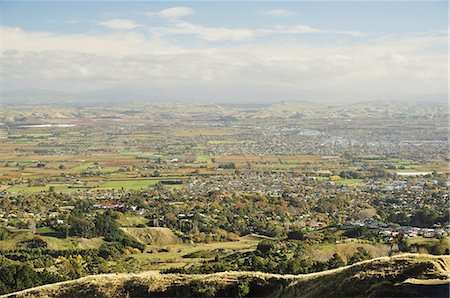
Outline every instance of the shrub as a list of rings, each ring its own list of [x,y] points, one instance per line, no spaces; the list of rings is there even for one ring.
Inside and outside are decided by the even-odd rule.
[[[243,281],[239,283],[237,290],[237,297],[246,297],[250,292],[249,282],[247,281]]]
[[[270,251],[275,249],[275,243],[272,241],[267,240],[263,240],[259,242],[257,247],[257,251],[261,252],[263,254],[268,254]]]

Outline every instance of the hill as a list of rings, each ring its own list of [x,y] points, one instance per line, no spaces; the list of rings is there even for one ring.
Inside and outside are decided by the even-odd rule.
[[[317,273],[302,275],[280,275],[255,272],[227,272],[203,275],[162,274],[152,271],[135,274],[110,274],[84,277],[80,279],[43,286],[7,295],[3,297],[174,297],[205,296],[228,297],[232,296],[265,297],[448,297],[449,283],[450,256],[440,256],[409,254],[392,257],[385,257],[362,262],[349,266]]]
[[[148,227],[144,228],[123,228],[124,232],[128,235],[134,238],[142,243],[150,245],[170,245],[182,243],[182,240],[175,235],[171,230],[167,228],[157,227]]]

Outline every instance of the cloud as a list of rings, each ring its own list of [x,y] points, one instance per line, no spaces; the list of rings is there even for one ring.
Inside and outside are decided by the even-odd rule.
[[[171,27],[156,28],[154,31],[164,35],[168,34],[175,35],[189,34],[196,35],[200,38],[206,41],[241,41],[249,39],[255,36],[256,32],[252,30],[244,28],[234,28],[212,27],[205,27],[200,25],[187,22],[178,21],[173,23]]]
[[[362,33],[357,31],[334,30],[313,28],[311,26],[299,24],[298,25],[284,26],[273,26],[260,30],[267,34],[275,34],[273,33],[282,34],[294,34],[315,33],[337,34],[339,35],[348,35],[356,37],[362,35]]]
[[[265,29],[264,30],[265,33],[276,33],[288,34],[292,34],[313,33],[322,32],[324,31],[305,25],[295,25],[291,26],[272,26]]]
[[[58,34],[50,32],[29,32],[17,27],[2,27],[1,31],[3,40],[2,51],[15,50],[21,53],[32,52],[36,53],[45,52],[64,52],[93,54],[111,56],[131,55],[143,53],[155,53],[164,52],[168,54],[173,54],[183,49],[164,42],[157,38],[152,38],[139,33],[128,31],[123,31],[101,34]]]
[[[260,10],[259,15],[271,17],[279,18],[292,16],[296,14],[296,12],[290,10],[282,9],[274,9],[272,10],[261,11]]]
[[[238,43],[189,45],[159,37],[160,31],[143,34],[126,31],[98,34],[59,34],[48,32],[31,32],[18,28],[2,27],[3,51],[0,55],[3,68],[3,85],[11,89],[30,88],[53,89],[65,91],[81,91],[121,86],[144,90],[155,99],[184,99],[189,95],[214,100],[222,98],[249,99],[311,98],[348,99],[383,97],[410,98],[426,97],[436,94],[447,94],[447,35],[409,35],[359,40],[348,43],[315,43],[290,39],[271,41],[252,40],[248,37],[255,33],[244,29],[210,28],[176,21],[169,30],[177,30],[178,34],[195,34],[206,40],[229,39],[242,40]],[[308,28],[297,28],[298,31],[312,31]]]
[[[214,27],[208,27],[193,23],[179,20],[176,20],[167,26],[161,27],[154,27],[150,29],[151,32],[162,37],[173,35],[194,35],[203,40],[212,42],[221,41],[230,41],[239,42],[251,40],[257,38],[263,38],[271,35],[290,34],[308,34],[312,33],[323,34],[347,35],[355,37],[363,35],[359,32],[355,31],[347,31],[327,30],[315,28],[310,26],[301,24],[288,26],[272,26],[264,28],[236,28]]]
[[[166,9],[165,9],[158,12],[157,14],[158,16],[170,19],[176,19],[190,15],[194,14],[194,10],[192,8],[188,7],[174,7]]]
[[[135,21],[127,19],[113,19],[99,23],[103,26],[111,29],[122,30],[131,30],[137,27],[139,27],[138,26]]]

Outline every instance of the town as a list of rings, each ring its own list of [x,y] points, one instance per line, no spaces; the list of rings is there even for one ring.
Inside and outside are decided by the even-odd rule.
[[[440,107],[423,105],[419,108],[402,104],[323,107],[304,103],[282,102],[271,105],[249,106],[192,105],[188,108],[177,103],[152,106],[114,106],[108,109],[70,107],[45,109],[34,107],[11,107],[0,115],[0,255],[11,262],[20,260],[35,270],[46,270],[50,280],[72,279],[90,274],[114,272],[135,272],[148,269],[172,272],[203,273],[225,270],[256,270],[275,273],[315,272],[365,259],[407,252],[448,254],[450,228],[449,223],[448,143],[445,124],[446,115]],[[276,251],[297,257],[282,259]],[[272,252],[259,259],[268,246]]]

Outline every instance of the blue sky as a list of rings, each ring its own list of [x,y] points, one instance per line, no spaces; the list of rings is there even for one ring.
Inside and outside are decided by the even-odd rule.
[[[276,2],[211,2],[169,1],[111,2],[36,2],[2,1],[0,5],[3,42],[1,54],[4,62],[2,81],[4,90],[29,89],[62,90],[75,93],[99,90],[139,90],[139,95],[153,100],[164,99],[237,100],[244,98],[253,101],[288,100],[358,100],[382,98],[407,99],[446,98],[448,19],[447,1],[308,2],[304,1]]]
[[[327,2],[281,2],[166,2],[124,2],[64,1],[58,2],[24,1],[4,1],[0,4],[2,8],[2,24],[8,26],[18,26],[28,30],[48,30],[61,33],[82,32],[86,30],[101,30],[94,25],[102,20],[106,20],[112,17],[133,19],[149,25],[161,25],[164,20],[148,18],[140,13],[144,11],[157,11],[176,6],[186,6],[195,9],[195,14],[185,17],[186,20],[198,22],[206,26],[218,25],[222,26],[255,28],[272,24],[295,24],[299,22],[315,27],[332,28],[342,30],[354,30],[369,33],[399,33],[438,30],[447,29],[447,1],[397,1]],[[294,13],[285,17],[269,17],[262,12],[281,9]],[[78,21],[77,25],[65,23],[69,20]]]

